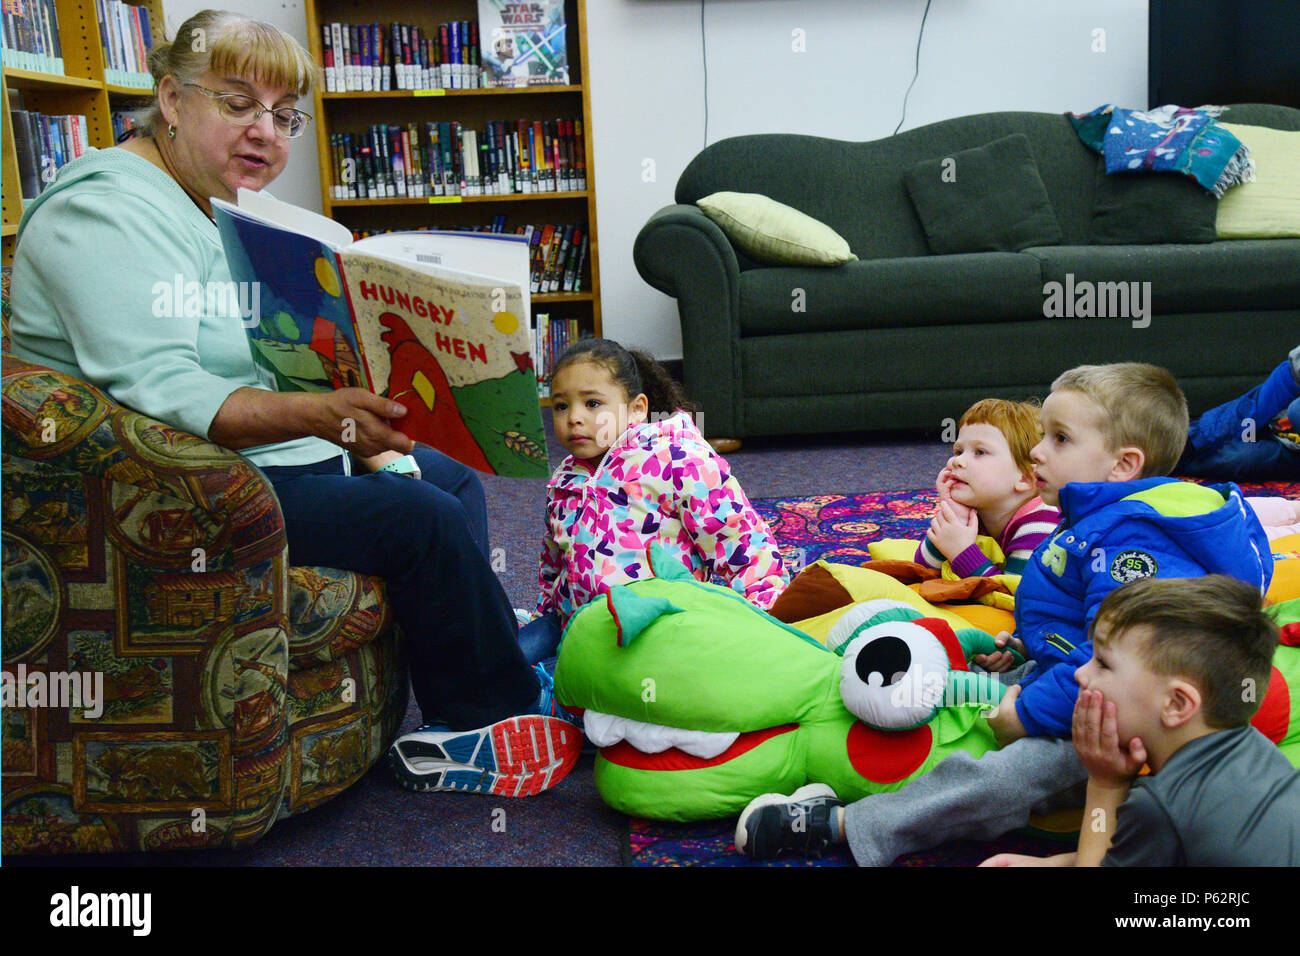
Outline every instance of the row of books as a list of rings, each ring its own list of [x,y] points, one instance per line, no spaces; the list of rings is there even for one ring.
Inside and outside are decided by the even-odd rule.
[[[120,143],[128,139],[127,132],[139,130],[144,121],[145,111],[138,110],[130,111],[116,111],[111,113],[111,120],[113,132],[114,142]]]
[[[551,317],[549,313],[536,313],[534,317],[533,327],[534,341],[534,365],[537,376],[539,397],[550,397],[552,371],[556,362],[570,344],[582,338],[590,338],[594,335],[575,318]]]
[[[563,225],[547,223],[520,225],[513,230],[515,234],[524,236],[530,244],[530,294],[559,293],[576,293],[584,291],[584,271],[589,248],[589,239],[585,223]],[[506,233],[506,216],[498,214],[491,224],[438,226],[436,231],[457,232]],[[391,229],[352,230],[354,241],[395,231]]]
[[[105,78],[111,84],[135,87],[147,90],[152,88],[152,78],[148,64],[148,57],[153,45],[150,16],[147,8],[126,3],[121,0],[95,0],[98,15],[101,44],[104,52]]]
[[[11,113],[14,135],[14,144],[17,156],[21,194],[24,200],[35,199],[53,179],[62,166],[85,153],[89,145],[86,117],[82,115],[48,115],[22,109],[12,109]]]
[[[336,22],[321,24],[326,92],[456,89],[564,84],[569,82],[565,31],[564,0],[478,0],[479,19],[441,23],[430,32],[416,24],[398,22],[361,24]]]
[[[446,89],[470,89],[482,86],[479,59],[478,23],[470,21],[441,23],[435,33],[426,33],[417,25],[397,22],[361,24],[333,22],[321,25],[326,92]]]
[[[334,199],[500,195],[586,190],[586,167],[582,120],[521,121],[488,121],[480,131],[456,121],[427,122],[422,125],[374,124],[365,133],[333,133],[330,138],[335,174],[331,192]]]
[[[54,0],[4,0],[2,37],[4,65],[21,69],[63,75],[65,71],[59,34],[58,17]]]

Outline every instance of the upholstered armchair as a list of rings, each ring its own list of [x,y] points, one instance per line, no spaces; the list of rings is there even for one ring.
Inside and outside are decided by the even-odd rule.
[[[7,696],[3,714],[3,853],[101,852],[247,845],[263,836],[277,819],[318,805],[357,781],[394,740],[407,702],[407,672],[381,579],[333,569],[289,566],[282,514],[272,487],[257,468],[239,454],[126,409],[93,386],[8,354],[8,270],[4,277],[3,429],[3,666]],[[76,706],[67,706],[72,674],[89,681]]]

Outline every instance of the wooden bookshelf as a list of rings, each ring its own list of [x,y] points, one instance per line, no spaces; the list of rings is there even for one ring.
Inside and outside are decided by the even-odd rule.
[[[586,222],[590,241],[581,292],[532,295],[532,303],[555,316],[576,317],[581,327],[600,336],[602,328],[595,192],[595,173],[587,44],[586,0],[565,0],[566,38],[571,84],[514,88],[329,92],[324,90],[323,69],[314,98],[314,117],[324,214],[353,230],[436,228],[490,223],[495,215],[506,214],[508,232],[523,224]],[[583,121],[587,189],[582,191],[454,197],[335,199],[330,192],[336,177],[329,136],[337,132],[358,133],[373,124],[455,120],[477,128],[489,120],[548,120],[558,117]],[[311,53],[318,64],[324,64],[321,26],[327,23],[413,23],[430,32],[441,22],[478,19],[477,0],[433,0],[419,3],[408,0],[310,0],[305,4]]]
[[[11,265],[17,229],[23,210],[11,115],[11,91],[20,91],[26,108],[48,114],[82,114],[86,116],[90,145],[99,148],[113,146],[111,111],[122,101],[150,95],[150,91],[108,84],[105,80],[105,67],[95,0],[56,0],[65,76],[8,67],[3,68],[3,142],[0,146],[0,169],[3,193],[3,264]],[[163,0],[130,0],[131,5],[148,9],[155,40],[165,33]]]

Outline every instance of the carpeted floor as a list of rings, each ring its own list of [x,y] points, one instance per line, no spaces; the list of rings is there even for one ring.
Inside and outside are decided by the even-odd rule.
[[[211,866],[392,865],[581,866],[620,865],[628,842],[628,820],[603,804],[592,783],[592,757],[585,757],[571,774],[554,789],[535,798],[512,801],[458,794],[411,794],[398,787],[382,761],[345,794],[307,814],[277,822],[264,839],[245,850],[6,859],[5,864],[103,866],[196,865]],[[928,486],[949,454],[936,433],[933,439],[854,436],[748,442],[727,459],[750,497],[771,499],[828,492],[853,493]],[[530,607],[535,601],[545,488],[542,482],[485,477],[492,547],[501,549],[501,579],[515,606]],[[546,417],[553,466],[563,458]],[[411,700],[403,730],[418,726],[418,712]]]
[[[397,787],[382,762],[342,796],[305,815],[278,822],[263,840],[246,850],[47,858],[11,858],[6,864],[147,866],[152,865],[379,865],[592,866],[621,864],[629,845],[628,821],[602,803],[592,784],[592,758],[586,757],[560,785],[539,797],[514,801],[462,794],[411,794]],[[776,514],[780,536],[811,554],[850,560],[866,540],[892,532],[875,519],[857,524],[850,513],[820,530],[807,524],[813,504],[789,500],[811,496],[821,497],[818,522],[835,511],[827,497],[928,488],[950,451],[934,436],[887,437],[843,435],[830,438],[751,441],[727,459],[748,494],[767,514]],[[504,559],[501,579],[514,604],[527,607],[535,601],[537,564],[545,491],[542,482],[486,478],[492,544]],[[970,862],[981,850],[954,844],[927,861],[943,863]],[[905,502],[907,495],[876,495],[875,499],[894,520],[916,520],[920,516],[889,508],[890,501]],[[403,730],[415,727],[419,719],[412,700]],[[563,457],[550,435],[553,465]],[[705,856],[717,850],[716,845],[702,848]],[[725,842],[725,828],[712,836]]]

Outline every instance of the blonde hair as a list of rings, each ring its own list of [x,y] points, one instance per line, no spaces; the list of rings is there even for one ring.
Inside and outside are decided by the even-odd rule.
[[[1017,402],[1001,399],[991,398],[978,401],[964,413],[958,425],[959,429],[969,424],[987,424],[997,429],[1006,439],[1015,464],[1023,474],[1031,474],[1034,468],[1030,453],[1042,438],[1042,431],[1039,405],[1035,402]]]
[[[1101,413],[1098,425],[1110,452],[1130,445],[1142,449],[1145,459],[1140,477],[1163,476],[1172,472],[1181,456],[1187,439],[1189,419],[1187,402],[1173,375],[1166,369],[1145,363],[1126,362],[1101,365],[1084,365],[1064,372],[1052,383],[1052,391],[1069,390],[1080,393],[1092,402]]]
[[[1112,591],[1100,604],[1089,634],[1095,645],[1104,649],[1119,642],[1134,641],[1134,655],[1154,674],[1191,680],[1203,693],[1203,711],[1207,725],[1221,730],[1246,724],[1259,708],[1272,671],[1272,658],[1278,642],[1278,628],[1263,610],[1261,596],[1257,588],[1227,575],[1216,574],[1198,578],[1142,578]],[[1257,688],[1257,694],[1243,694],[1245,687]]]
[[[172,41],[157,44],[149,57],[149,66],[157,88],[168,74],[179,83],[193,82],[207,70],[282,87],[299,97],[310,96],[318,69],[310,55],[295,39],[272,24],[232,12],[207,9],[195,14],[181,25]],[[146,134],[150,136],[163,121],[156,94],[144,125]]]

